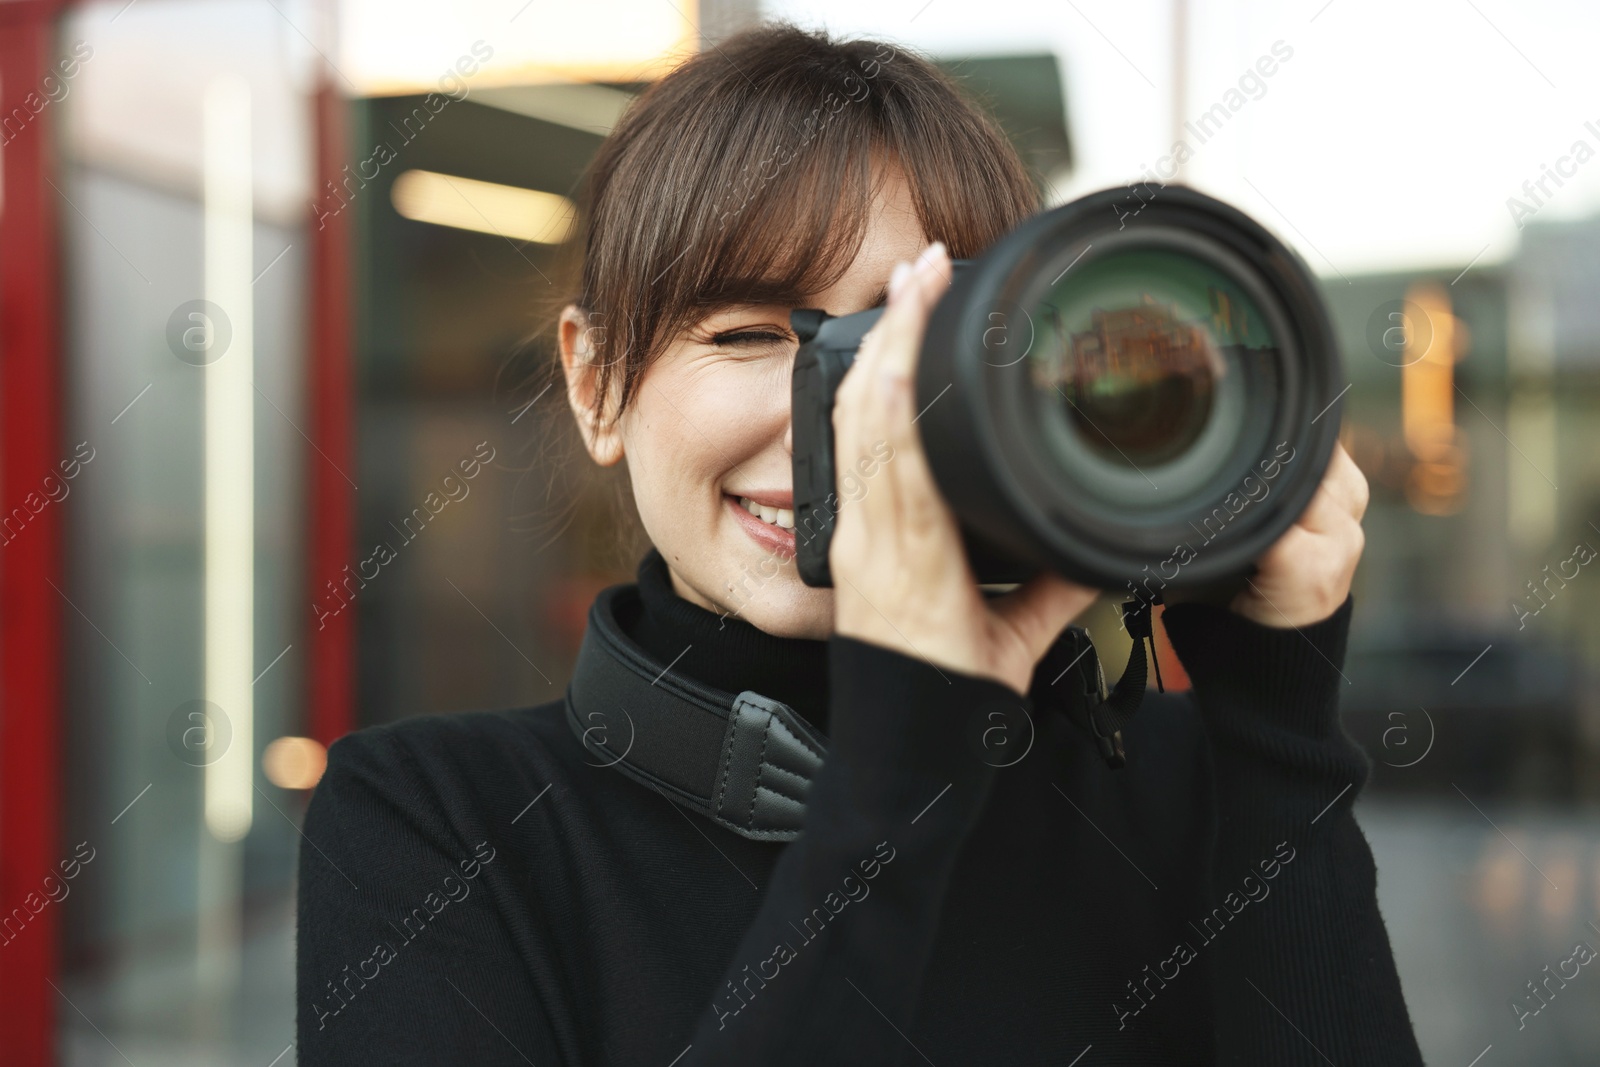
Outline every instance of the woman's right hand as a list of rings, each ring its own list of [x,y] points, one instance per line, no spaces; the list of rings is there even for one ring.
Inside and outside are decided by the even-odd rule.
[[[837,470],[874,470],[858,497],[841,500],[829,558],[835,585],[835,632],[926,660],[933,666],[993,678],[1026,695],[1035,666],[1068,624],[1092,603],[1098,592],[1045,571],[1001,598],[986,598],[979,589],[966,557],[956,518],[936,488],[915,423],[915,372],[928,317],[949,283],[952,266],[942,243],[935,242],[920,254],[915,265],[898,264],[891,279],[888,304],[877,325],[865,336],[855,362],[840,384],[833,413]]]

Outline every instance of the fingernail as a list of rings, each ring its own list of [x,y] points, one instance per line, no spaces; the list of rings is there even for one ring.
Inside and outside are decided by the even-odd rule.
[[[936,261],[946,250],[942,241],[935,241],[925,248],[917,257],[914,270],[917,275],[924,276],[938,270],[935,266]]]
[[[892,301],[902,288],[912,272],[912,266],[908,263],[901,261],[894,266],[888,285],[888,296]]]

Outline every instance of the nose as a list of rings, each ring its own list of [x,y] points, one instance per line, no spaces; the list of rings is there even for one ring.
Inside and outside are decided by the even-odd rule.
[[[783,443],[786,451],[792,459],[793,453],[793,430],[792,407],[786,421],[786,425]]]

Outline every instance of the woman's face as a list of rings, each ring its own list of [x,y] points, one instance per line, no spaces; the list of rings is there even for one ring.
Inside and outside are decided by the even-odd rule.
[[[584,431],[591,455],[604,465],[626,456],[636,505],[648,535],[668,563],[677,595],[715,612],[738,616],[767,632],[786,637],[825,638],[833,629],[833,590],[805,586],[794,567],[792,476],[791,374],[797,342],[789,326],[790,306],[734,306],[717,311],[672,340],[648,369],[633,403],[614,428]],[[891,270],[897,261],[911,261],[929,243],[914,210],[908,184],[900,171],[889,171],[881,184],[861,247],[846,272],[827,290],[811,295],[806,304],[841,316],[881,304]],[[570,306],[562,315],[560,339],[570,398],[581,425],[589,426],[582,405],[588,395],[573,356],[582,346],[583,315]]]

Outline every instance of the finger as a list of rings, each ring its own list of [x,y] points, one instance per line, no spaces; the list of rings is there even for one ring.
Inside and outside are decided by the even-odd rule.
[[[1021,642],[1031,662],[1037,662],[1067,626],[1096,600],[1101,591],[1074,583],[1051,572],[1042,572],[1011,592],[988,602],[991,612],[1011,630]]]
[[[894,303],[892,299],[875,324],[863,337],[853,360],[836,390],[834,408],[836,479],[864,456],[864,446],[872,440],[876,430],[873,413],[868,410],[877,393],[877,369],[884,346],[893,339],[884,328],[884,321],[891,313]],[[910,264],[897,263],[889,286],[892,291],[899,287],[894,279],[911,271]],[[845,503],[845,494],[840,491],[840,504]],[[877,395],[880,406],[885,397]]]
[[[1255,579],[1257,591],[1262,583],[1271,585],[1274,576],[1295,573],[1303,568],[1303,562],[1317,556],[1329,536],[1298,525],[1289,529],[1264,553],[1258,558]]]
[[[1364,549],[1365,535],[1360,523],[1325,498],[1319,509],[1319,516],[1324,522],[1319,527],[1299,522],[1283,534],[1257,561],[1258,573],[1262,575],[1295,575],[1325,560],[1337,560],[1341,568],[1348,566],[1352,569]]]
[[[1319,487],[1306,507],[1293,525],[1315,534],[1325,534],[1336,528],[1342,521],[1349,521],[1350,517],[1347,506],[1324,484]]]
[[[878,456],[888,449],[893,457],[877,491],[863,494],[864,512],[888,527],[909,526],[913,532],[932,534],[935,541],[945,542],[943,502],[938,496],[914,422],[912,377],[929,313],[948,282],[948,258],[941,243],[935,242],[926,249],[908,275],[900,266],[887,309],[864,341],[852,373],[858,376],[850,396],[854,454],[846,450],[843,441],[839,452],[841,478],[847,464],[860,461],[875,466],[861,449],[872,448]]]
[[[890,299],[873,326],[864,336],[835,394],[835,410],[846,409],[852,413],[852,420],[874,390],[884,350],[903,340],[905,333],[903,319],[906,312],[895,295],[904,288],[903,282],[914,270],[912,264],[903,261],[896,264],[889,283]],[[835,440],[842,444],[842,436]]]
[[[1365,476],[1341,444],[1336,444],[1323,483],[1349,514],[1359,521],[1363,516],[1369,500],[1369,489]]]
[[[1340,531],[1347,524],[1353,522],[1358,524],[1366,508],[1368,490],[1365,478],[1342,448],[1336,449],[1323,480],[1304,511],[1296,520],[1296,524],[1315,533],[1324,534]]]
[[[875,327],[881,334],[876,362],[876,375],[910,379],[914,374],[929,316],[938,299],[948,287],[951,275],[950,260],[942,242],[934,242],[921,252],[901,287],[891,298],[883,317]]]
[[[955,517],[937,488],[914,417],[915,395],[911,380],[892,375],[876,379],[874,386],[863,396],[857,430],[857,446],[874,454],[858,457],[872,476],[853,483],[858,507],[875,537],[900,546],[901,551],[927,556],[958,556],[964,569],[965,561]],[[882,462],[874,466],[873,457],[882,457]],[[895,343],[911,343],[906,338]]]
[[[1266,625],[1301,625],[1323,619],[1346,599],[1364,547],[1364,533],[1351,516],[1344,515],[1338,528],[1328,533],[1315,533],[1301,526],[1292,527],[1258,560],[1258,573],[1242,596],[1258,597],[1270,610]]]
[[[915,263],[897,263],[891,278],[889,301],[878,320],[862,339],[852,366],[841,384],[838,398],[855,397],[872,392],[885,374],[893,381],[911,377],[919,355],[927,318],[938,295],[948,283],[950,272],[948,257],[941,242],[934,242],[920,253]]]

